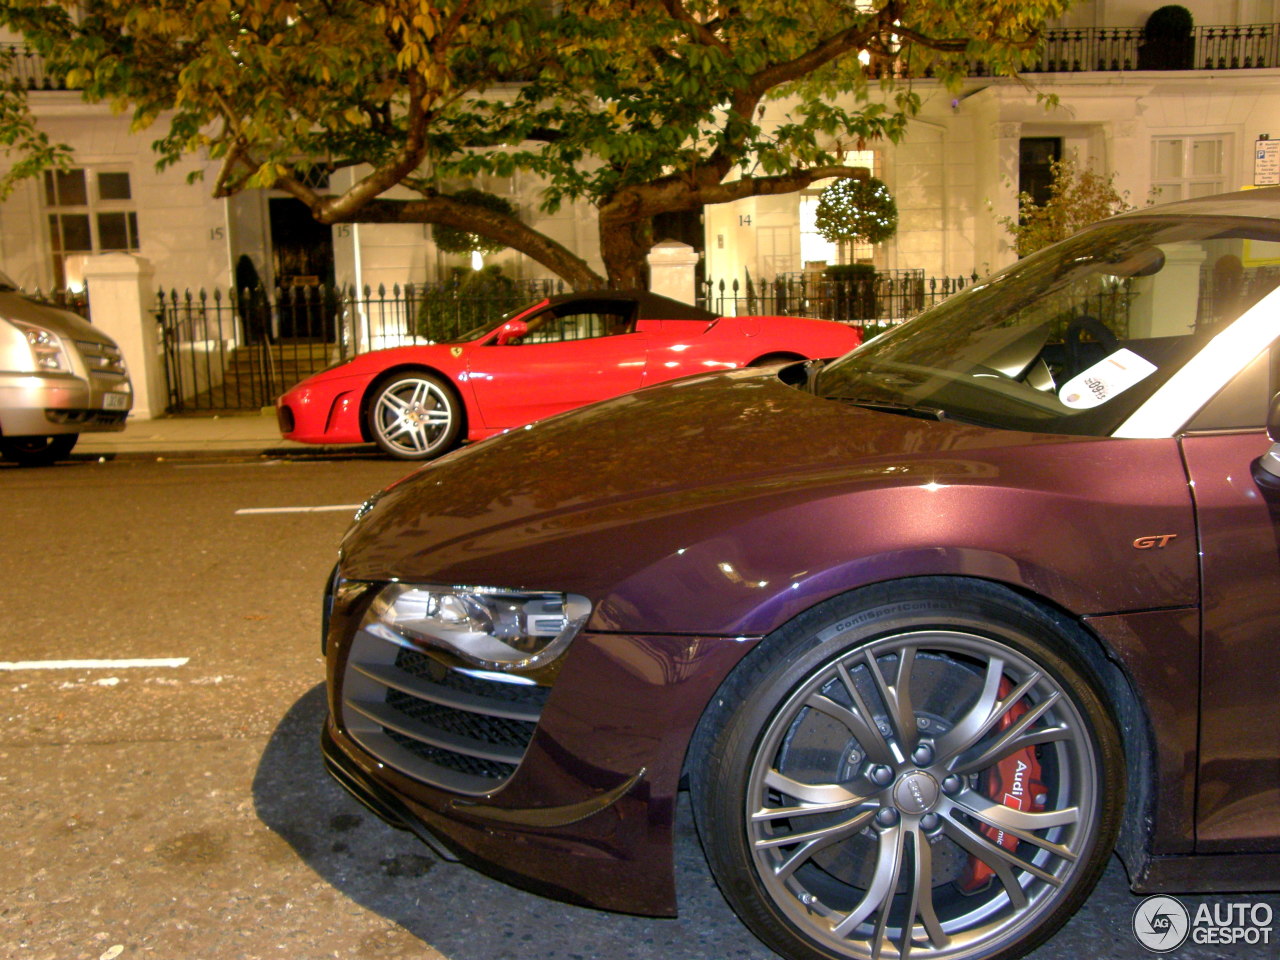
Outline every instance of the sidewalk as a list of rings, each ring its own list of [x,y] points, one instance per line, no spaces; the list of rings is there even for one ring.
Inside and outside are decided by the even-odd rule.
[[[112,459],[146,459],[219,455],[264,456],[312,455],[366,450],[363,446],[325,446],[298,443],[281,438],[273,408],[267,408],[260,412],[202,417],[168,417],[152,420],[129,420],[122,432],[83,433],[72,454],[72,458],[101,457]]]

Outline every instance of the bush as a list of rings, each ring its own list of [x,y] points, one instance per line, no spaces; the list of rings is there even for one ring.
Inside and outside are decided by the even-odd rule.
[[[1088,169],[1079,170],[1074,159],[1065,158],[1052,163],[1052,180],[1049,199],[1040,206],[1025,192],[1018,195],[1019,218],[1004,217],[999,221],[1013,237],[1016,251],[1020,258],[1069,236],[1085,226],[1132,208],[1114,187],[1114,174],[1105,176]]]
[[[435,341],[448,340],[483,324],[496,320],[503,314],[524,304],[529,298],[518,290],[515,281],[502,274],[500,266],[491,266],[477,272],[468,268],[452,268],[450,278],[437,285],[423,286],[414,329],[415,335]]]
[[[835,281],[852,281],[864,278],[872,278],[876,275],[877,269],[874,264],[862,263],[840,264],[826,266],[823,272],[826,277]]]
[[[1166,5],[1155,10],[1148,19],[1144,28],[1144,38],[1150,40],[1180,39],[1190,35],[1194,25],[1193,16],[1187,8],[1179,5]]]

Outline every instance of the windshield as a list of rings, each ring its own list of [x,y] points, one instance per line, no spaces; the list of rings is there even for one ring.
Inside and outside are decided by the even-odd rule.
[[[831,400],[1015,429],[1107,437],[1215,333],[1280,283],[1280,229],[1263,221],[1228,218],[1149,218],[1103,224],[1029,257],[871,341],[820,371],[813,388]]]
[[[453,337],[438,342],[444,343],[456,343],[474,340],[496,329],[508,321],[526,312],[533,305],[526,301],[522,301],[519,305],[507,311],[497,320],[487,319],[483,323]]]

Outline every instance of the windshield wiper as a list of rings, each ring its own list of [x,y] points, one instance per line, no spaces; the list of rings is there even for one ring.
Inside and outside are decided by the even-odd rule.
[[[872,410],[909,416],[932,420],[942,420],[946,418],[946,412],[942,408],[925,405],[914,405],[897,402],[845,396],[830,396],[829,399]]]

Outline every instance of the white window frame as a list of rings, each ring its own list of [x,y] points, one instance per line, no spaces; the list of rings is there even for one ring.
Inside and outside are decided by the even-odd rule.
[[[85,177],[85,204],[71,204],[62,202],[63,197],[51,195],[56,189],[57,172],[47,171],[40,184],[44,225],[48,233],[47,238],[55,284],[77,291],[83,288],[83,268],[86,257],[103,252],[118,252],[137,253],[140,248],[137,223],[136,178],[128,166],[87,164],[71,168],[68,172],[80,171]],[[84,216],[88,219],[91,250],[63,250],[62,219],[66,216]],[[100,217],[115,213],[125,214],[126,246],[104,247],[101,232]],[[100,176],[104,174],[123,174],[128,177],[129,198],[102,198]]]
[[[1232,174],[1230,160],[1233,155],[1233,138],[1230,133],[1220,132],[1204,132],[1206,133],[1157,135],[1152,138],[1151,163],[1151,183],[1158,203],[1210,195],[1232,189]],[[1194,174],[1194,154],[1197,143],[1217,142],[1220,146],[1221,165],[1219,170],[1212,174]],[[1180,176],[1161,177],[1159,169],[1160,144],[1180,143]]]

